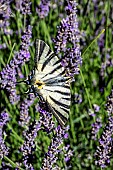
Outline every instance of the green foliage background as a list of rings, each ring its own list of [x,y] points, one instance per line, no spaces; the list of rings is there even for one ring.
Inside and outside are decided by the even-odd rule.
[[[102,118],[103,127],[99,131],[97,139],[100,137],[107,122],[107,113],[105,108],[105,104],[107,100],[107,96],[110,94],[111,88],[113,84],[113,67],[106,68],[106,72],[108,72],[110,76],[105,76],[104,80],[106,84],[103,94],[99,89],[100,84],[100,71],[102,62],[106,60],[106,56],[108,53],[113,60],[113,23],[107,27],[108,24],[113,21],[113,15],[112,11],[113,5],[112,1],[103,1],[103,5],[98,5],[98,9],[95,11],[95,2],[83,0],[84,1],[78,1],[78,14],[79,28],[81,32],[81,48],[83,63],[80,69],[80,74],[75,76],[75,83],[72,84],[72,92],[75,93],[81,94],[82,98],[82,103],[78,104],[73,104],[71,108],[70,118],[68,122],[70,126],[69,135],[69,139],[65,141],[65,142],[70,144],[74,154],[71,161],[72,169],[75,170],[89,169],[93,170],[102,169],[94,165],[94,154],[98,144],[98,140],[94,142],[91,138],[91,124],[94,123],[96,118],[98,117]],[[18,123],[19,113],[19,105],[14,105],[10,104],[8,96],[6,90],[1,90],[1,106],[5,107],[10,116],[10,121],[6,129],[6,136],[4,136],[7,145],[10,149],[10,153],[8,157],[9,158],[5,157],[3,161],[8,163],[12,161],[12,164],[16,162],[21,159],[21,153],[18,153],[18,148],[20,147],[24,140],[22,137],[22,133],[23,129],[19,127]],[[51,8],[49,13],[47,17],[43,19],[40,19],[35,11],[35,6],[40,2],[36,1],[32,1],[32,13],[29,18],[30,22],[33,27],[32,40],[33,43],[36,38],[44,40],[54,51],[54,45],[51,39],[55,38],[57,30],[57,26],[59,26],[61,18],[60,18],[59,14],[62,14],[64,18],[66,15],[64,10],[64,6],[59,6],[55,9]],[[25,27],[25,23],[26,17],[21,15],[18,11],[15,11],[15,17],[11,19],[10,26],[11,29],[20,31],[18,36],[14,33],[12,36],[3,34],[1,34],[2,39],[2,43],[4,42],[7,44],[8,48],[4,50],[0,50],[0,56],[1,70],[8,64],[13,57],[15,51],[19,51],[20,45],[21,35]],[[38,134],[36,140],[37,147],[36,148],[34,163],[33,164],[35,169],[40,169],[44,156],[45,152],[47,152],[48,146],[50,143],[51,134],[49,137],[45,132],[40,131]],[[30,61],[21,68],[25,78],[26,78],[32,69],[33,69],[34,63],[33,64],[35,51],[34,46],[30,47],[31,58]],[[24,100],[26,97],[25,91],[27,91],[27,87],[23,84],[19,84],[17,87],[17,93],[21,95],[21,100]],[[100,111],[97,113],[95,119],[88,115],[88,110],[93,108],[93,104],[96,104],[100,106]],[[60,156],[58,163],[62,170],[65,169],[65,163],[63,163],[63,157]],[[100,41],[103,34],[104,34],[104,48],[102,49],[98,46],[98,41]],[[34,119],[34,108],[36,101],[30,108],[29,113]],[[113,158],[111,164],[106,170],[113,170]],[[14,11],[14,4],[12,4],[12,8]],[[105,22],[102,22],[104,16]],[[40,116],[37,114],[36,119]],[[92,40],[94,42],[91,44]]]

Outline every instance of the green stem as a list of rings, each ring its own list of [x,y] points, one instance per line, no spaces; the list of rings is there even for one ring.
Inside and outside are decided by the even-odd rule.
[[[69,115],[70,121],[70,127],[73,139],[73,143],[76,143],[76,138],[75,133],[73,120],[72,116],[73,110],[72,112],[73,108],[74,107],[71,107],[70,116]]]
[[[24,170],[24,169],[20,167],[11,160],[6,156],[4,156],[4,159],[9,162],[12,166],[16,168],[17,166],[20,170]]]
[[[92,41],[84,51],[83,50],[82,57],[83,57],[88,50],[92,45],[101,35],[102,34],[104,33],[107,27],[111,25],[113,23],[111,22],[110,24],[106,26],[106,28],[102,30],[95,39],[92,40]]]
[[[84,86],[86,93],[89,104],[91,110],[92,109],[93,110],[91,102],[89,97],[89,93],[87,89],[86,85],[83,74],[82,75],[82,70],[80,68],[80,72]]]
[[[26,27],[26,13],[24,16],[24,31]]]
[[[11,50],[9,58],[7,62],[7,64],[8,64],[11,58],[12,54],[13,51],[16,44],[15,42]]]
[[[7,125],[8,127],[14,135],[13,136],[21,142],[23,143],[24,142],[21,138],[13,129],[8,123]]]

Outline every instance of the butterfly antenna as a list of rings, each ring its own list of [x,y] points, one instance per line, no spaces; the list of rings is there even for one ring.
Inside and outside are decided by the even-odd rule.
[[[16,82],[16,84],[23,83],[27,83],[24,81],[18,81],[20,82]]]
[[[24,83],[28,85],[29,85],[29,81],[26,79],[27,80],[23,80],[18,82],[19,81],[16,82],[17,84]]]

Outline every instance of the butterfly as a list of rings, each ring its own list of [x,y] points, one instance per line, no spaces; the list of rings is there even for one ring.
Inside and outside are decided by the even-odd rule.
[[[34,92],[38,94],[39,98],[40,99],[46,103],[47,103],[49,109],[57,119],[61,126],[64,126],[68,120],[70,107],[70,81],[71,79],[65,75],[65,70],[63,66],[62,68],[61,61],[53,52],[52,52],[50,48],[44,41],[37,39],[36,38],[35,46],[36,44],[35,53],[35,63],[34,68],[32,73],[29,77],[29,84],[31,84],[31,90],[32,88]]]

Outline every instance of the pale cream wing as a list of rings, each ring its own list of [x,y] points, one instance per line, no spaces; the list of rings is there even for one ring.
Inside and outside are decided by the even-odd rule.
[[[65,125],[66,122],[69,116],[70,104],[70,83],[69,85],[70,78],[65,76],[65,71],[63,67],[61,66],[61,62],[57,56],[51,51],[49,47],[44,41],[40,40],[36,40],[36,49],[35,68],[35,76],[34,74],[35,79],[41,81],[45,84],[42,89],[40,89],[40,93],[41,95],[48,104],[51,111],[55,116],[61,125]],[[39,89],[37,90],[38,92],[39,90]]]

